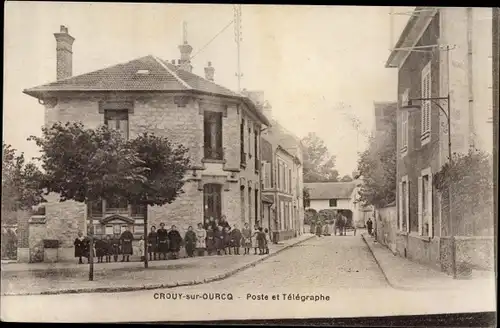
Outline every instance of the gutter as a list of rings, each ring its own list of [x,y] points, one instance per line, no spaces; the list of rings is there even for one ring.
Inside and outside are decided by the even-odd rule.
[[[469,147],[475,147],[474,115],[474,103],[473,80],[473,16],[473,8],[468,7],[466,10],[467,37],[467,66],[468,100],[468,113],[469,143]]]

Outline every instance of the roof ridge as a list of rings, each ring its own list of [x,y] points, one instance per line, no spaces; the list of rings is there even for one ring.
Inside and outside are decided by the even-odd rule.
[[[169,69],[167,65],[159,58],[153,55],[151,55],[155,60],[156,61],[168,72],[175,78],[184,86],[188,89],[194,89],[176,74],[177,73]]]

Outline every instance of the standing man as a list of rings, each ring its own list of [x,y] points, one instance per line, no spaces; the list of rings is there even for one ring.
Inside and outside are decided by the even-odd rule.
[[[160,223],[160,229],[157,230],[158,250],[159,255],[158,256],[159,260],[161,260],[161,254],[163,254],[163,259],[165,260],[167,259],[168,247],[168,232],[165,228],[164,229],[165,225],[164,223]]]
[[[366,223],[367,229],[370,236],[372,235],[373,223],[370,217],[369,217]]]
[[[82,257],[86,256],[85,255],[85,242],[82,231],[78,232],[78,237],[75,239],[74,244],[74,256],[79,259],[79,264],[83,264]],[[7,240],[5,236],[2,239],[2,243]],[[5,230],[5,228],[2,229]]]
[[[120,239],[121,248],[122,252],[122,262],[126,261],[129,262],[129,258],[133,253],[132,240],[133,242],[133,235],[130,231],[130,226],[127,226],[125,231],[121,234]]]

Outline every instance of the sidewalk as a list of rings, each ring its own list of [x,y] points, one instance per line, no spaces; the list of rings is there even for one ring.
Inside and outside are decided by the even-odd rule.
[[[386,247],[376,242],[373,236],[370,236],[366,233],[362,233],[361,236],[369,248],[387,281],[393,288],[405,290],[462,290],[470,288],[476,290],[492,291],[496,290],[495,281],[495,273],[490,271],[473,271],[473,277],[468,280],[460,280],[454,279],[444,273],[427,266],[406,259],[394,254]]]
[[[311,233],[279,243],[270,245],[270,255],[235,255],[209,256],[162,261],[150,261],[148,269],[144,269],[144,263],[138,262],[94,263],[94,281],[88,281],[89,264],[57,263],[52,264],[44,263],[17,263],[1,264],[1,295],[23,295],[104,292],[116,292],[175,287],[207,283],[223,279],[235,274],[240,271],[255,265],[272,256],[284,250],[314,237]]]

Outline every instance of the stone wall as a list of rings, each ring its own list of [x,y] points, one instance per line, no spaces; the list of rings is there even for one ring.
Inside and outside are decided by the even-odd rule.
[[[465,264],[469,267],[482,270],[494,270],[495,265],[494,242],[494,237],[471,237],[457,236],[455,239],[455,260],[457,267],[459,267]],[[453,263],[452,255],[453,247],[453,242],[451,237],[441,237],[440,250],[441,270],[450,275],[453,273],[452,267]]]
[[[378,242],[387,247],[392,251],[396,253],[396,249],[397,217],[397,210],[395,206],[390,207],[382,208],[376,210],[376,223],[374,222],[377,233],[376,234]]]
[[[30,218],[29,223],[29,262],[33,263],[42,262],[44,257],[44,249],[43,240],[46,239],[46,221],[44,216],[34,216]]]

